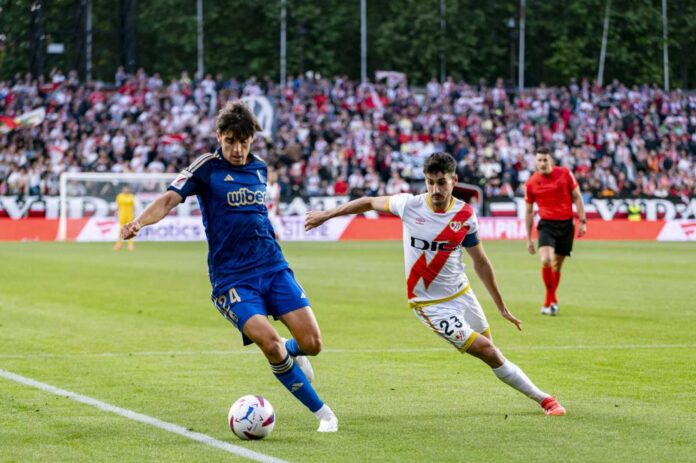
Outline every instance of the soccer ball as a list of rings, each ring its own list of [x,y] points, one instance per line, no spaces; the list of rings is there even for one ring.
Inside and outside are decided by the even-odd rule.
[[[228,422],[231,430],[242,440],[255,440],[262,439],[271,433],[275,424],[275,414],[274,409],[270,402],[261,396],[257,395],[245,395],[233,403],[229,411],[228,418]]]

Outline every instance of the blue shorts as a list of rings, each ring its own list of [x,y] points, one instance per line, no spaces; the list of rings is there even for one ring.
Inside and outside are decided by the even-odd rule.
[[[244,335],[243,328],[246,322],[254,315],[272,316],[276,319],[285,314],[310,305],[309,299],[289,268],[240,280],[232,286],[218,294],[213,294],[211,298],[216,308],[224,317],[238,328],[242,335],[244,345],[252,344],[251,340]]]

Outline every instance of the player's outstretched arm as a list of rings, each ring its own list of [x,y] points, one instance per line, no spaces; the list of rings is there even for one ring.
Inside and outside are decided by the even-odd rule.
[[[465,248],[472,259],[475,270],[479,278],[484,284],[487,290],[491,296],[501,315],[516,326],[518,330],[522,331],[521,321],[514,316],[507,308],[503,300],[499,290],[492,265],[486,254],[482,244],[480,242],[478,245]]]
[[[142,227],[156,223],[166,216],[172,209],[182,202],[183,198],[177,193],[173,191],[168,191],[148,205],[136,219],[124,225],[121,230],[121,235],[122,239],[127,240],[135,237]]]
[[[536,252],[533,240],[532,239],[533,217],[533,204],[526,203],[525,218],[525,222],[527,234],[527,248],[529,253],[533,255]]]
[[[585,235],[587,231],[586,215],[584,206],[584,202],[578,186],[572,190],[572,199],[575,204],[578,216],[580,220],[578,231],[578,237],[581,237]]]
[[[389,196],[382,196],[378,197],[365,197],[354,200],[332,209],[325,211],[309,211],[306,216],[305,223],[305,230],[308,231],[321,225],[325,222],[335,217],[352,214],[358,214],[373,210],[380,212],[388,212],[388,204]]]

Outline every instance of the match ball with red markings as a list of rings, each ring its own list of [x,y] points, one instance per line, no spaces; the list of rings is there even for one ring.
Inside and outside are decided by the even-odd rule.
[[[257,395],[247,395],[240,398],[232,404],[228,414],[228,422],[231,430],[242,440],[257,440],[262,439],[271,433],[275,424],[275,414],[274,409],[270,402],[261,396]]]

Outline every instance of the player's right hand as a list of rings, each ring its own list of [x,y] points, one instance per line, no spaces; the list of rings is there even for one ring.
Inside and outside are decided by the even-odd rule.
[[[136,220],[134,220],[124,225],[121,230],[121,240],[128,240],[136,236],[142,227]]]
[[[306,215],[304,227],[306,232],[321,225],[328,219],[328,215],[324,212],[320,211],[309,211]]]
[[[515,325],[518,330],[522,331],[521,321],[514,316],[506,307],[504,307],[499,309],[500,314],[506,319]]]
[[[536,253],[534,242],[531,240],[527,240],[527,246],[528,252],[532,255]]]

